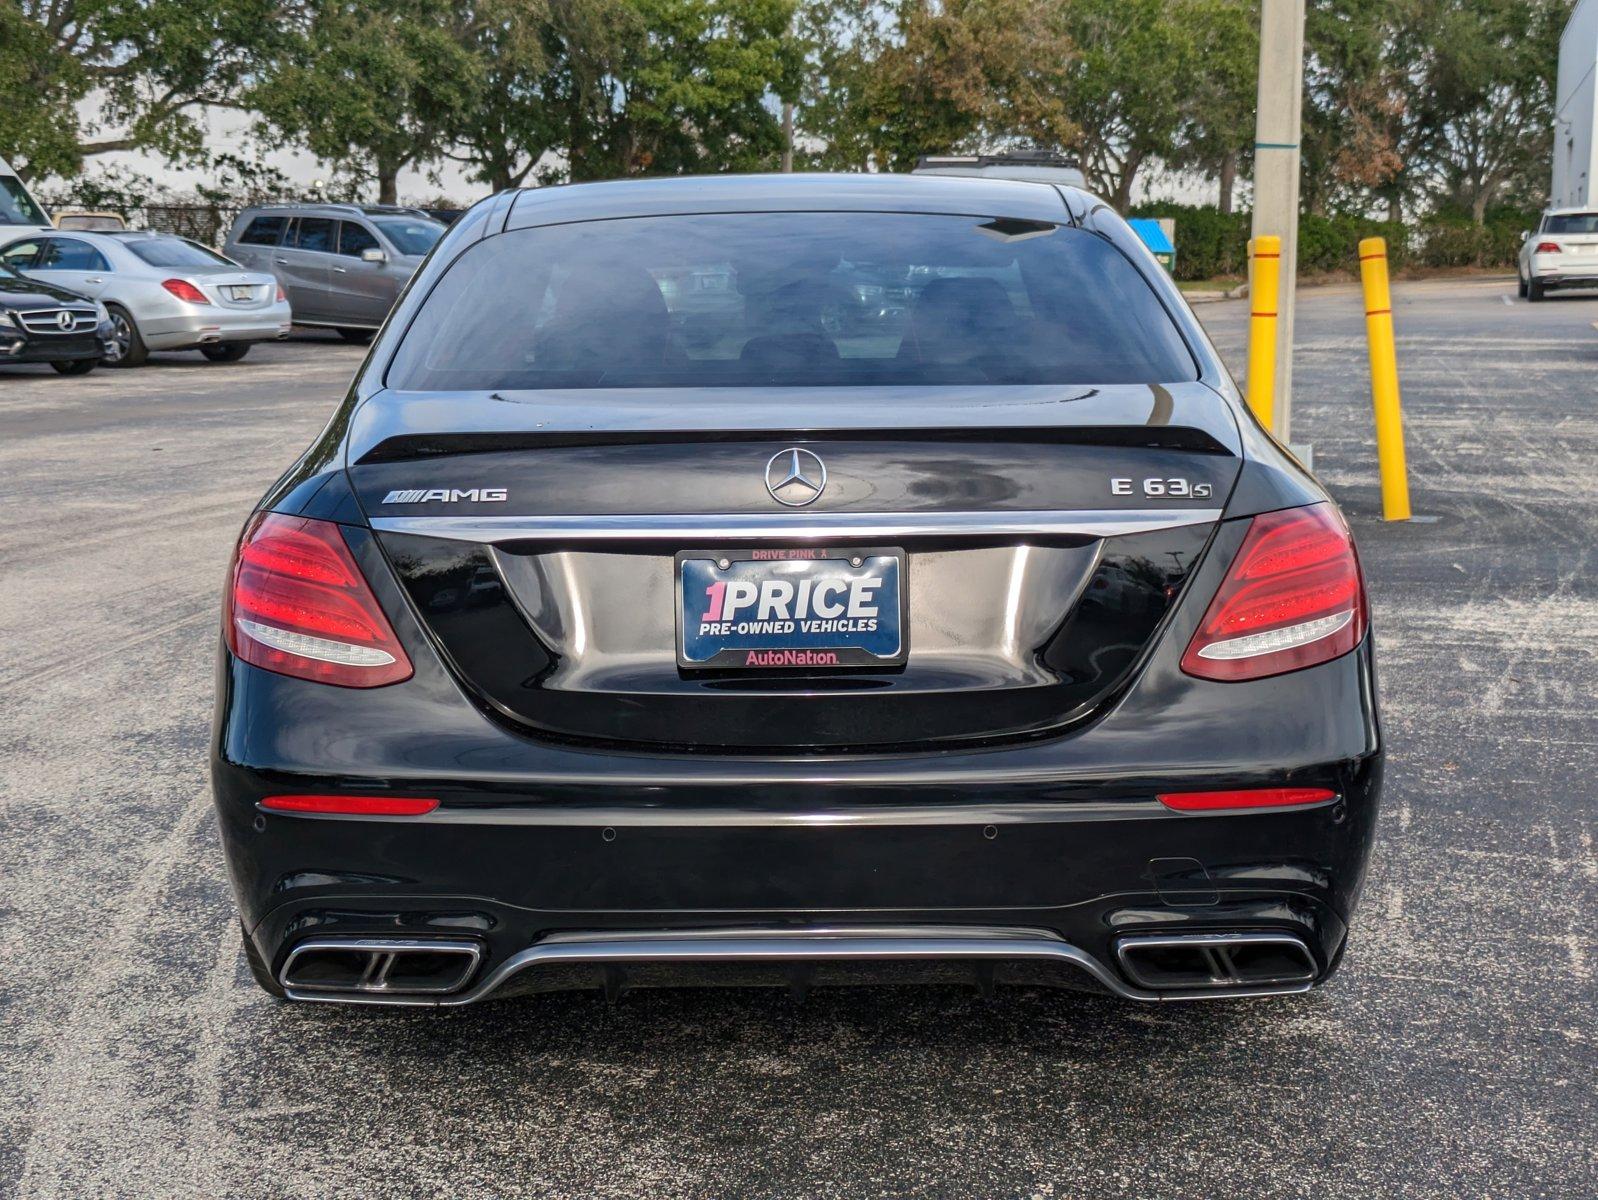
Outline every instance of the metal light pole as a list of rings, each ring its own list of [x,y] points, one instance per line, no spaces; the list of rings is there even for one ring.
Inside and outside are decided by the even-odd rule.
[[[1277,346],[1274,393],[1274,434],[1283,444],[1291,442],[1292,370],[1300,166],[1300,137],[1303,82],[1304,0],[1262,0],[1252,227],[1252,237],[1280,237],[1281,288],[1277,308]]]

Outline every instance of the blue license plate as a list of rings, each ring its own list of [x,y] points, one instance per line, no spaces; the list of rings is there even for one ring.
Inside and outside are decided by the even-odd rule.
[[[844,550],[797,548],[731,551],[688,551],[677,554],[678,665],[692,669],[816,670],[903,665],[906,659],[903,552],[890,549]]]

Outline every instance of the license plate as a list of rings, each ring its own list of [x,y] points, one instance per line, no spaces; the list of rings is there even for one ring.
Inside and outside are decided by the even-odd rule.
[[[676,555],[678,666],[693,669],[818,670],[901,665],[907,660],[903,552],[895,549],[835,549],[783,548],[733,551],[685,551]]]
[[[228,289],[230,299],[237,301],[246,301],[250,299],[253,292],[253,288],[249,286],[233,286]]]

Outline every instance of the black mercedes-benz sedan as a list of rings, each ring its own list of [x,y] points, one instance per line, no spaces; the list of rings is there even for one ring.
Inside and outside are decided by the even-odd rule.
[[[87,374],[113,350],[111,325],[105,310],[93,298],[26,276],[0,259],[0,365],[47,363],[64,376]]]
[[[213,755],[214,795],[254,975],[273,994],[305,1000],[449,1006],[525,991],[692,982],[809,986],[843,981],[956,979],[1085,987],[1144,1001],[1302,992],[1328,979],[1342,957],[1373,834],[1382,764],[1366,593],[1348,526],[1321,486],[1259,428],[1182,298],[1122,219],[1087,193],[1050,184],[964,178],[802,175],[629,181],[500,193],[456,221],[408,286],[330,424],[245,523],[227,584]]]

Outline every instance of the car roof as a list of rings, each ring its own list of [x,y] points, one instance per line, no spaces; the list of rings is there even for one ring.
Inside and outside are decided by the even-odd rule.
[[[1551,207],[1544,210],[1543,215],[1548,216],[1558,215],[1591,214],[1598,213],[1598,205],[1587,205],[1583,206],[1571,206]]]
[[[984,177],[874,173],[836,174],[787,173],[781,174],[690,176],[628,179],[516,190],[506,225],[506,229],[617,217],[721,212],[844,211],[1003,216],[1069,223],[1095,200],[1080,191],[1055,184]]]
[[[281,213],[326,215],[331,216],[410,216],[433,220],[424,210],[406,206],[364,205],[349,203],[285,202],[287,203],[252,206],[243,210],[240,217]]]

